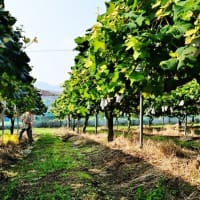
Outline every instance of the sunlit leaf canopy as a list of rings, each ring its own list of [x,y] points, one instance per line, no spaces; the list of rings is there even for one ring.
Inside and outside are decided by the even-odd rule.
[[[139,100],[139,94],[141,90],[144,97],[148,98],[152,95],[152,100],[159,102],[160,108],[162,107],[162,103],[166,98],[162,96],[164,92],[168,93],[173,90],[193,80],[198,84],[200,80],[199,59],[200,61],[200,38],[199,34],[200,20],[200,0],[112,0],[106,3],[106,12],[97,17],[97,22],[86,31],[85,35],[77,37],[75,41],[77,45],[75,49],[79,53],[75,58],[75,64],[71,67],[70,78],[64,86],[64,90],[59,99],[59,103],[55,103],[53,109],[55,112],[62,107],[66,108],[64,112],[67,116],[70,112],[76,118],[82,117],[99,110],[103,110],[108,122],[108,140],[112,140],[113,136],[112,123],[113,117],[119,115],[119,113],[134,114],[138,114]],[[119,103],[117,100],[118,95],[122,97]],[[197,102],[199,93],[193,100]],[[154,102],[149,102],[149,108]],[[102,102],[106,102],[103,106]]]
[[[75,41],[78,46],[74,49],[79,52],[75,59],[75,65],[71,67],[70,78],[64,93],[69,94],[66,96],[73,105],[72,99],[77,98],[76,104],[82,102],[85,107],[89,104],[100,104],[101,99],[106,98],[115,100],[116,94],[120,94],[131,101],[128,103],[134,105],[135,101],[130,99],[138,98],[138,94],[141,90],[146,94],[151,94],[158,95],[164,92],[168,92],[194,79],[200,82],[200,72],[199,68],[200,48],[199,28],[200,22],[200,0],[166,0],[151,0],[147,1],[137,0],[112,0],[106,3],[106,12],[97,17],[97,22],[82,36],[77,37]],[[121,109],[127,106],[127,101],[122,101]],[[70,89],[71,92],[65,92]]]

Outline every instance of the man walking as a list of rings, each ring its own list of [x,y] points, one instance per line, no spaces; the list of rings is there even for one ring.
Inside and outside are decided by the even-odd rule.
[[[27,111],[29,112],[25,112],[21,117],[22,123],[22,128],[19,134],[19,139],[20,141],[25,130],[27,132],[28,140],[28,142],[31,146],[33,141],[32,133],[32,129],[33,115],[31,111]]]

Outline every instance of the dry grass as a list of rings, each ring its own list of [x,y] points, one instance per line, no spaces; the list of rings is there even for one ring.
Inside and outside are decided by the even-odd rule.
[[[179,177],[185,181],[190,183],[191,185],[196,186],[200,189],[200,159],[198,156],[198,152],[196,152],[182,148],[178,146],[172,142],[167,141],[163,142],[159,141],[155,141],[148,139],[144,141],[144,145],[142,149],[139,146],[139,135],[135,129],[133,133],[129,132],[129,137],[124,137],[124,135],[119,136],[115,138],[113,142],[107,142],[107,133],[90,134],[86,134],[80,133],[79,135],[89,140],[93,140],[99,143],[112,149],[117,149],[121,150],[125,153],[144,159],[144,160],[160,170],[171,176]],[[183,133],[178,132],[175,127],[170,127],[166,130],[162,129],[158,132],[153,131],[153,134],[165,136],[183,136]],[[77,134],[72,131],[65,128],[58,129],[58,134],[61,136],[68,134]],[[151,130],[148,134],[152,134]]]
[[[55,130],[55,131],[57,135],[63,137],[61,136],[65,136],[71,134],[75,134],[74,131],[70,130],[72,129],[67,129],[63,127],[56,129]]]
[[[179,128],[180,127],[176,125],[172,125],[168,126],[166,124],[164,128],[153,128],[145,127],[144,129],[144,133],[147,134],[153,135],[168,136],[182,136],[184,135],[184,131],[183,130]]]
[[[187,157],[187,153],[183,151],[183,149],[179,146],[178,146],[171,141],[166,141],[168,142],[163,142],[159,144],[159,148],[161,152],[165,157],[169,157],[173,156],[182,157],[182,158]]]
[[[144,145],[142,149],[139,146],[139,139],[138,135],[134,134],[130,137],[126,139],[123,135],[118,137],[112,142],[107,142],[107,134],[100,134],[96,135],[92,134],[82,134],[82,136],[88,139],[94,140],[99,143],[113,149],[119,149],[128,154],[142,158],[146,161],[151,164],[156,168],[168,174],[173,176],[182,178],[184,181],[188,182],[192,185],[196,186],[200,189],[200,160],[198,161],[198,153],[188,150],[182,148],[178,146],[172,142],[163,142],[153,141],[149,139],[144,141]]]

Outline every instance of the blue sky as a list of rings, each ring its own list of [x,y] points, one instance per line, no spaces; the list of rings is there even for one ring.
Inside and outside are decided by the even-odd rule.
[[[74,39],[85,34],[87,29],[95,24],[97,16],[97,10],[100,14],[105,12],[105,0],[34,0],[5,0],[5,9],[10,11],[11,15],[17,19],[17,25],[23,25],[24,35],[33,39],[36,35],[39,42],[31,45],[26,51],[31,60],[30,65],[33,66],[32,75],[34,77],[39,81],[46,82],[53,85],[61,85],[65,80],[69,78],[68,73],[74,62],[74,57],[77,53],[72,50],[75,46]],[[52,51],[57,50],[59,51]]]

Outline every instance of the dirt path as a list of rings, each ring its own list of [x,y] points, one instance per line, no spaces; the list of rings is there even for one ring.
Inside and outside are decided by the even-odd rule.
[[[11,199],[29,199],[28,196],[32,193],[34,200],[34,190],[35,192],[35,197],[37,194],[36,190],[49,186],[53,183],[69,188],[61,191],[66,193],[71,192],[68,196],[61,194],[54,199],[97,200],[124,200],[128,199],[133,200],[153,199],[180,200],[186,199],[191,200],[195,200],[200,199],[200,192],[196,187],[192,186],[188,183],[184,182],[181,178],[170,175],[162,171],[158,168],[148,163],[140,156],[134,156],[117,149],[111,149],[94,141],[75,134],[68,134],[60,136],[58,145],[69,146],[73,151],[73,153],[64,151],[69,154],[73,158],[81,164],[73,168],[68,168],[52,169],[46,174],[41,177],[35,178],[29,182],[25,182],[22,178],[19,177],[18,182],[12,192]],[[6,187],[9,187],[12,180],[12,175],[7,174],[4,172],[10,168],[17,170],[21,163],[20,161],[26,159],[29,163],[33,158],[31,157],[33,152],[38,150],[36,141],[36,146],[31,150],[24,149],[22,152],[19,146],[12,146],[1,148],[1,162],[1,176],[0,183],[3,187],[5,192]],[[48,198],[44,194],[54,190],[44,189],[43,193],[44,197],[39,198],[42,199]],[[43,147],[45,152],[48,142]],[[10,199],[3,196],[3,200]],[[45,158],[38,157],[36,158],[41,160]],[[64,152],[60,150],[59,154],[63,154]],[[82,164],[83,159],[87,164]],[[78,156],[74,153],[78,151]],[[32,169],[33,174],[35,169]]]

